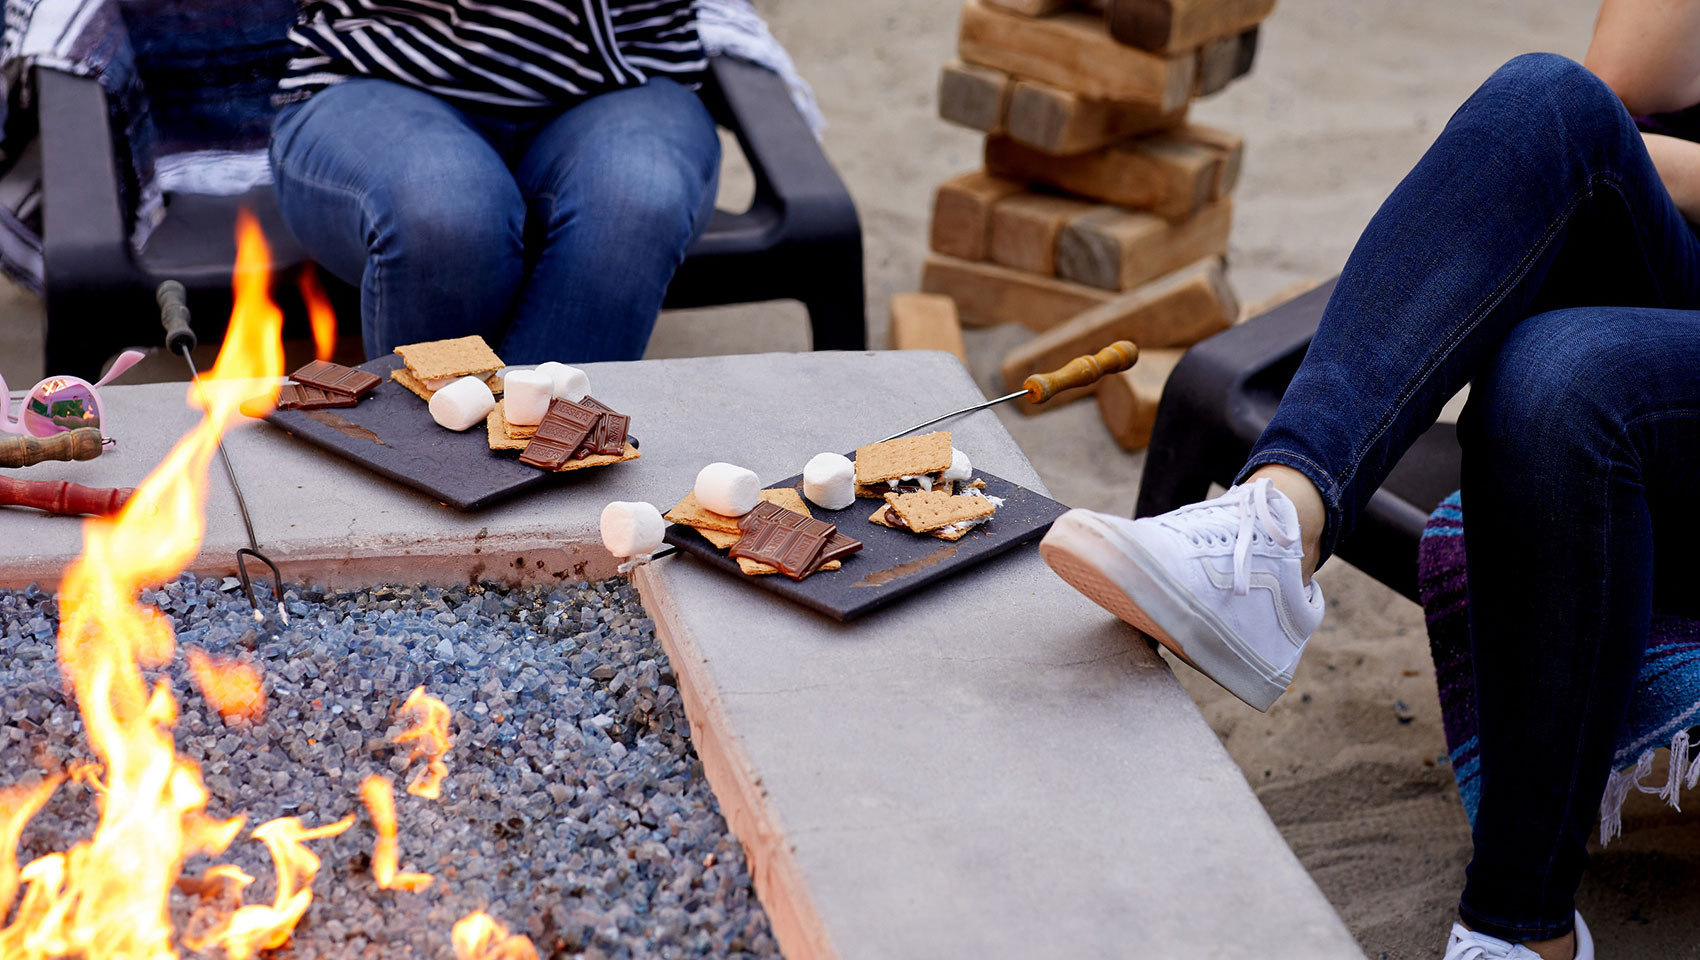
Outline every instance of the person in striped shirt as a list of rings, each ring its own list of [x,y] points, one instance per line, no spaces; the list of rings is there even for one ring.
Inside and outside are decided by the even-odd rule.
[[[644,351],[672,275],[713,211],[721,156],[715,125],[697,94],[706,66],[691,0],[333,0],[306,3],[291,38],[302,48],[280,83],[271,155],[279,212],[314,259],[361,290],[364,347],[370,357],[407,343],[479,333],[510,363],[638,359]]]

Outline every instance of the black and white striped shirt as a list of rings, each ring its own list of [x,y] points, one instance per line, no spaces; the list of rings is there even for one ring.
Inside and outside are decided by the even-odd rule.
[[[350,76],[370,76],[407,84],[450,100],[499,108],[540,108],[567,105],[602,92],[640,85],[650,76],[665,76],[692,88],[700,84],[706,64],[696,28],[693,0],[317,0],[305,4],[302,16],[289,37],[303,48],[279,83],[279,100],[294,101]]]

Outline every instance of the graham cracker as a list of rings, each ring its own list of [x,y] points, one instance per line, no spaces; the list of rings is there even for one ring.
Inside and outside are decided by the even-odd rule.
[[[560,467],[553,472],[566,472],[593,467],[597,467],[641,458],[641,453],[631,444],[627,442],[622,453],[617,455],[608,455],[594,454],[581,459],[569,459]]]
[[[747,575],[759,575],[776,574],[780,572],[776,567],[746,558],[740,557],[735,559],[743,573]],[[816,572],[837,570],[842,567],[842,562],[838,560],[831,560],[818,567]]]
[[[512,431],[519,428],[509,427],[505,422],[502,406],[499,402],[487,416],[486,421],[489,447],[493,450],[524,450],[529,443],[529,434],[524,437],[515,437]],[[531,428],[531,432],[535,433],[535,428]]]
[[[855,477],[858,484],[869,485],[908,476],[915,476],[942,472],[950,467],[952,460],[951,435],[947,430],[912,437],[903,437],[857,448],[855,460]]]
[[[937,491],[885,495],[886,502],[910,530],[920,533],[926,533],[956,522],[975,519],[993,514],[997,507],[982,496],[957,496]]]
[[[733,540],[723,546],[711,537],[716,546],[724,549],[734,544],[741,535],[737,517],[730,517],[707,510],[695,499],[694,490],[663,516],[669,521],[692,527],[707,535],[708,531],[730,534]],[[794,488],[763,489],[760,493],[760,499],[804,516],[812,516],[802,498]]]
[[[405,366],[393,370],[389,373],[390,378],[424,400],[429,401],[435,392],[426,388],[422,381],[409,372]],[[506,380],[497,373],[491,373],[485,380],[495,396],[502,396]]]
[[[421,381],[433,380],[499,371],[505,364],[479,335],[398,346],[394,352],[401,355],[408,370]]]
[[[926,535],[942,540],[953,541],[960,539],[971,532],[971,526],[959,529],[951,530],[941,528],[928,531]],[[890,522],[889,515],[891,508],[890,504],[882,504],[869,518],[870,522],[895,529],[905,529]]]
[[[738,542],[741,538],[741,533],[727,533],[717,530],[698,527],[694,529],[718,549],[727,550]]]

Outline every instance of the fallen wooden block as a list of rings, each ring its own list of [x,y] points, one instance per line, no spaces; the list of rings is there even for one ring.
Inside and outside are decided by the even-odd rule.
[[[1258,28],[1255,26],[1241,33],[1211,40],[1199,49],[1196,76],[1195,96],[1206,96],[1221,90],[1234,80],[1250,72],[1257,48]]]
[[[1100,383],[1095,396],[1102,420],[1115,440],[1124,450],[1135,451],[1148,447],[1163,388],[1172,372],[1185,352],[1185,348],[1160,348],[1140,351],[1138,362],[1128,370],[1105,377]]]
[[[891,300],[890,348],[900,350],[920,349],[945,351],[953,354],[967,366],[965,346],[955,304],[947,295],[907,292],[895,294]]]
[[[1092,352],[1117,339],[1131,339],[1142,351],[1167,347],[1185,347],[1227,328],[1238,315],[1238,302],[1228,284],[1220,260],[1213,257],[1170,274],[1131,293],[1120,295],[1039,334],[1007,354],[1000,372],[1008,389],[1018,389],[1028,375],[1057,367],[1080,354]],[[1039,412],[1089,395],[1096,388],[1080,388],[1064,392],[1044,405],[1019,404],[1024,412]]]
[[[1175,127],[1185,121],[1186,106],[1170,111],[1160,111],[1144,103],[1093,99],[1068,90],[1028,80],[1016,80],[1009,91],[1007,109],[1002,119],[1002,130],[1013,139],[1048,154],[1071,155],[1093,151],[1129,137]]]
[[[1264,20],[1275,7],[1275,0],[1108,0],[1107,11],[1108,31],[1118,41],[1148,51],[1169,53],[1197,48],[1214,39],[1242,32]]]
[[[1094,152],[1072,156],[1053,157],[1006,137],[988,137],[985,148],[985,170],[1011,180],[1050,185],[1066,192],[1118,206],[1150,210],[1170,220],[1182,220],[1214,198],[1224,157],[1218,148],[1186,140],[1169,132],[1122,142]]]
[[[943,66],[939,84],[939,115],[944,120],[991,134],[1002,133],[1012,84],[1008,75],[996,70],[953,61]]]
[[[1070,197],[1039,193],[1021,193],[1006,197],[995,203],[992,209],[988,247],[989,259],[996,263],[1026,272],[1049,276],[1056,274],[1056,254],[1059,235],[1070,221],[1099,209],[1098,205]]]
[[[1166,113],[1182,108],[1194,90],[1196,59],[1191,49],[1172,54],[1154,54],[1115,42],[1106,31],[1101,18],[1082,12],[1067,12],[1043,18],[1026,17],[993,7],[980,0],[968,0],[963,9],[958,51],[961,60],[1043,82],[1093,98],[1142,103]]]
[[[1029,16],[1042,16],[1054,13],[1074,5],[1072,0],[985,0],[992,5],[1019,14]]]
[[[933,251],[968,260],[986,260],[992,206],[1000,199],[1023,191],[1026,187],[1021,183],[992,176],[981,170],[957,176],[939,186],[936,193],[930,232],[930,246]]]
[[[1022,272],[991,264],[971,262],[935,254],[925,260],[921,285],[924,292],[948,295],[956,304],[960,321],[964,326],[981,327],[1017,322],[1035,331],[1044,331],[1064,323],[1086,310],[1108,303],[1115,295],[1099,289]]]
[[[1185,220],[1172,223],[1154,214],[1108,206],[1098,207],[1067,222],[1056,236],[1055,271],[1057,277],[1108,290],[1132,290],[1153,279],[1210,256],[1226,254],[1232,217],[1232,200],[1226,198],[1210,203]]]

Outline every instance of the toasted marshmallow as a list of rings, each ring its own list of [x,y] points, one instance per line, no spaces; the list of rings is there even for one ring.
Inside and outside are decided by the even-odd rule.
[[[552,383],[551,393],[554,398],[578,402],[591,393],[588,376],[582,369],[557,362],[550,361],[537,365],[536,372],[550,376]]]
[[[727,516],[741,516],[753,509],[760,500],[760,484],[755,472],[730,463],[716,462],[703,467],[697,476],[693,490],[697,500],[707,510]]]
[[[652,554],[660,547],[663,541],[665,523],[658,508],[646,502],[630,502],[617,501],[607,504],[601,513],[599,524],[602,541],[611,554],[618,557],[637,557]]]
[[[503,417],[508,424],[519,426],[531,426],[541,423],[552,400],[552,380],[549,375],[538,371],[513,370],[505,376],[505,390],[503,400]]]
[[[836,510],[847,508],[855,501],[855,474],[853,461],[839,454],[827,452],[818,454],[809,460],[803,471],[803,491],[806,498],[825,509]]]
[[[483,379],[477,376],[466,376],[452,382],[434,393],[428,404],[428,409],[436,423],[450,430],[463,431],[477,423],[482,422],[495,406],[494,394]]]
[[[972,476],[972,465],[968,456],[960,450],[953,447],[951,465],[942,474],[942,479],[949,481],[969,481]]]

